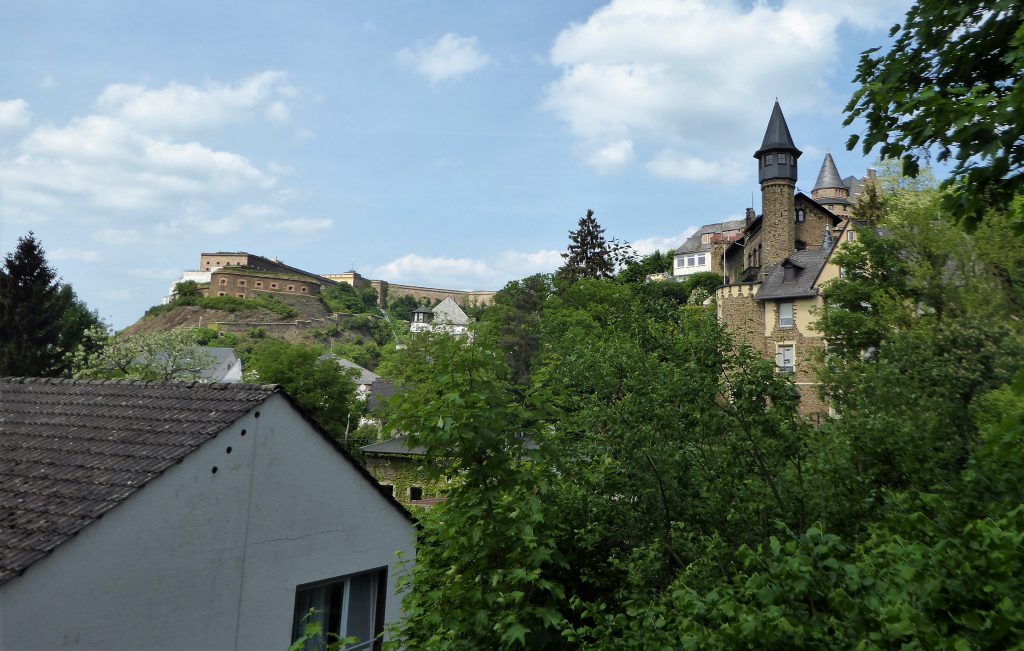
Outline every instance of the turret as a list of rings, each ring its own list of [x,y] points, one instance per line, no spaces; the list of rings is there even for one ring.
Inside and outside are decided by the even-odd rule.
[[[788,257],[795,248],[795,219],[794,198],[797,176],[797,160],[802,153],[794,144],[780,106],[776,100],[761,146],[753,156],[758,160],[760,182],[762,194],[762,256],[760,262],[762,271]]]
[[[787,124],[778,101],[776,101],[760,148],[754,153],[754,157],[759,160],[759,183],[764,183],[771,180],[789,180],[795,185],[797,178],[797,159],[803,154],[794,144]]]
[[[843,181],[830,153],[826,153],[814,187],[811,193],[811,198],[821,204],[825,205],[835,214],[845,216],[849,215],[849,189]]]

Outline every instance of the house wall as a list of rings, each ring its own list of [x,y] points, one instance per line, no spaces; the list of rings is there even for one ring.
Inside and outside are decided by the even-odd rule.
[[[450,485],[448,481],[441,479],[431,479],[423,467],[425,462],[424,458],[420,457],[393,455],[367,455],[366,456],[366,468],[380,483],[394,486],[394,497],[404,504],[409,504],[409,489],[414,486],[422,488],[422,499],[437,498],[446,494]]]
[[[825,210],[814,204],[803,200],[797,200],[795,204],[797,208],[803,208],[805,212],[805,221],[801,223],[796,223],[794,237],[804,242],[808,248],[821,248],[824,238],[826,224],[831,225],[832,219]]]
[[[763,331],[764,327],[764,308],[754,297],[760,285],[756,284],[727,285],[716,290],[717,316],[733,337],[737,344],[745,344],[760,352],[765,350]]]
[[[415,534],[413,526],[367,478],[353,468],[292,409],[281,395],[273,396],[63,545],[0,588],[0,649],[190,649],[285,649],[289,646],[297,585],[388,566],[386,620],[394,623],[399,615],[397,550],[412,558]]]
[[[253,298],[255,294],[260,292],[283,293],[314,296],[319,294],[321,287],[319,283],[299,280],[292,278],[282,278],[269,274],[265,276],[251,274],[233,273],[225,269],[211,273],[210,287],[208,291],[208,296],[230,296],[244,298]]]
[[[382,307],[386,307],[388,301],[403,295],[411,296],[417,300],[427,299],[432,302],[439,301],[450,297],[458,304],[476,305],[474,304],[487,305],[492,304],[495,291],[467,291],[432,288],[396,284],[378,280],[374,280],[370,283],[378,292]]]

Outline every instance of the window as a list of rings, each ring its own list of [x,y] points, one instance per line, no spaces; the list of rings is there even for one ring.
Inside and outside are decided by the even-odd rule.
[[[239,298],[245,298],[245,294],[243,293],[238,293],[235,295]]]
[[[776,360],[777,369],[779,373],[792,374],[795,369],[794,363],[795,357],[794,352],[794,345],[791,344],[777,345]]]
[[[225,278],[220,278],[219,283],[222,286],[227,285],[227,279]]]
[[[411,486],[409,489],[409,500],[419,500],[423,499],[422,492],[422,487],[416,486]]]
[[[702,234],[701,239],[702,244],[709,244],[711,240],[711,233],[704,233],[706,234]]]
[[[348,650],[379,650],[382,645],[387,578],[387,568],[379,569],[300,586],[296,590],[292,637],[293,642],[301,636],[304,626],[304,619],[312,609],[316,611],[314,617],[321,623],[322,631],[331,638],[326,640],[309,640],[306,649],[322,649],[325,644],[335,640],[334,635],[344,638],[351,636],[358,638],[360,642],[343,647]]]
[[[856,239],[856,233],[852,230],[847,232],[847,241],[850,242],[854,242]]]
[[[684,256],[677,256],[675,259],[675,267],[680,268],[684,266],[685,260]]]
[[[245,279],[239,279],[237,284],[239,285],[237,286],[246,286],[247,282]]]
[[[794,325],[794,304],[791,302],[780,302],[778,305],[778,323],[780,328],[792,328]]]
[[[288,285],[287,288],[288,291],[294,291],[294,285]]]
[[[303,286],[300,289],[301,292],[303,293],[307,293],[307,287]]]
[[[694,266],[696,260],[695,256],[688,256],[687,259],[687,266]]]
[[[275,289],[278,288],[278,283],[271,283],[271,289]]]
[[[380,484],[382,489],[387,495],[392,496],[394,495],[394,486],[390,484]]]
[[[254,286],[257,288],[262,288],[263,286],[263,282],[261,281],[254,281]]]
[[[777,154],[777,163],[781,165],[785,165],[787,162],[787,155],[783,153],[779,153],[781,154]]]
[[[806,242],[803,241],[798,239],[799,240],[795,240],[794,246],[795,250],[800,251],[806,250]]]
[[[786,283],[795,281],[797,275],[795,266],[791,264],[786,264],[783,268],[783,282]]]
[[[697,265],[698,265],[702,266],[706,264],[706,256],[705,254],[701,254],[697,256]]]
[[[795,220],[797,223],[801,223],[805,222],[806,215],[804,208],[800,208],[796,210],[796,215]]]
[[[218,296],[224,296],[226,295],[225,292],[221,291],[219,293],[218,291]]]

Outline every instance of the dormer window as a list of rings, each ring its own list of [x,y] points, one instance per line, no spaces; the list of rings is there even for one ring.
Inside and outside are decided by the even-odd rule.
[[[794,247],[796,251],[801,251],[806,250],[806,244],[804,241],[800,240],[795,240]]]
[[[702,244],[709,244],[711,240],[711,233],[704,233],[706,234],[702,234],[701,239]]]
[[[796,278],[797,273],[797,269],[794,265],[788,264],[783,267],[784,275],[783,282],[794,282]]]

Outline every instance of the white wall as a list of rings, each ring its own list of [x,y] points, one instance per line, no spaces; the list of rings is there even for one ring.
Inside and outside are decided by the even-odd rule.
[[[711,251],[706,251],[708,252],[679,254],[675,256],[673,264],[673,276],[677,278],[691,275],[695,273],[711,271]],[[695,264],[691,266],[684,264],[692,257]],[[700,255],[704,257],[704,264],[697,264],[700,259]]]
[[[290,641],[296,585],[388,565],[387,621],[397,620],[400,603],[395,595],[396,551],[413,554],[414,530],[410,523],[295,412],[276,394],[107,514],[0,589],[0,648],[7,650],[36,649],[286,649]]]

